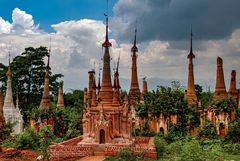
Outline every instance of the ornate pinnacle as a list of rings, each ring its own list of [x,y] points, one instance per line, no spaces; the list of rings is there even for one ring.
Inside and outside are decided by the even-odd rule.
[[[108,48],[112,46],[113,45],[109,42],[108,35],[108,0],[107,1],[107,12],[103,15],[106,16],[106,32],[105,41],[102,45],[103,47]]]
[[[134,40],[134,44],[131,50],[133,52],[138,52],[138,49],[136,45],[136,41],[137,29],[137,22],[136,20],[135,33]]]
[[[191,28],[190,41],[190,52],[188,56],[188,59],[192,59],[196,57],[195,56],[193,53],[192,44],[192,35],[193,37],[192,30],[192,26],[191,24]]]

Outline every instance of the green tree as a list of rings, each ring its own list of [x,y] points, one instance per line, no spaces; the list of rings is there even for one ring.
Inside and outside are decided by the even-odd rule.
[[[198,99],[198,101],[201,96],[203,91],[202,86],[198,85],[200,84],[195,84],[195,89],[196,95]]]
[[[234,143],[238,142],[239,144],[240,142],[240,121],[235,121],[231,123],[229,129],[228,135],[227,135],[226,139]]]
[[[207,108],[212,101],[213,99],[213,92],[210,91],[210,88],[208,91],[204,92],[203,91],[199,97],[199,101],[201,104],[203,108]]]
[[[198,134],[199,137],[202,138],[214,139],[217,138],[217,132],[215,127],[209,120],[205,123],[207,124],[202,128],[199,129]]]

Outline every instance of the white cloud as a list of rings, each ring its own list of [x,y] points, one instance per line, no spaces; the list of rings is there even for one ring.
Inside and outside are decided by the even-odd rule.
[[[5,33],[3,34],[9,33],[11,28],[11,24],[7,21],[5,21],[1,16],[0,18],[0,34]]]

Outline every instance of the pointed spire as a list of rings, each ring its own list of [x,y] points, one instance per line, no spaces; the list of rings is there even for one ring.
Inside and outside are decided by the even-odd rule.
[[[51,44],[48,51],[48,55],[47,55],[47,64],[46,67],[45,67],[47,71],[49,72],[49,70],[51,70],[51,68],[50,68],[50,53],[51,53]],[[51,40],[50,40],[51,41]],[[51,42],[50,43],[51,43]]]
[[[114,76],[114,84],[113,89],[114,87],[113,100],[113,105],[119,106],[120,104],[120,87],[121,89],[119,81],[119,75],[118,71],[120,58],[120,53],[119,55],[116,69]]]
[[[50,56],[51,50],[51,46],[50,44],[49,50],[49,54],[46,56],[48,57],[47,64],[45,68],[46,69],[45,71],[44,86],[43,93],[40,105],[40,107],[38,108],[43,109],[50,109],[51,107],[50,91],[49,88],[49,70],[51,69],[50,66]],[[51,45],[51,41],[50,39],[50,43]]]
[[[132,49],[130,50],[134,53],[138,52],[138,47],[137,49],[136,43],[137,39],[136,41],[137,37],[137,19],[136,21],[135,30],[134,43]]]
[[[99,100],[104,104],[110,104],[112,103],[113,95],[112,85],[111,76],[111,71],[110,64],[111,56],[110,58],[109,48],[111,45],[111,44],[108,39],[108,16],[109,15],[105,14],[106,18],[106,39],[104,43],[103,42],[103,46],[105,49],[103,59],[103,64],[102,79],[102,83],[101,90],[99,94]]]
[[[118,71],[120,59],[120,55],[119,53],[118,62],[117,60],[117,65],[114,76],[114,87],[113,85],[114,89],[120,89],[121,87],[120,88],[119,77],[119,72]]]
[[[88,99],[92,99],[92,91],[94,83],[94,78],[95,72],[96,71],[92,70],[88,72],[89,76],[88,89]]]
[[[18,90],[17,88],[16,95],[16,109],[19,110],[19,95]]]
[[[192,35],[193,37],[192,30],[192,26],[191,24],[191,28],[190,39],[190,52],[188,56],[188,59],[192,59],[196,57],[195,56],[193,53],[192,42]]]
[[[191,27],[191,32],[190,37],[191,35],[190,46],[190,53],[188,55],[189,62],[188,73],[188,79],[187,94],[187,98],[189,106],[192,106],[194,103],[196,106],[197,102],[197,98],[195,90],[194,77],[194,70],[193,63],[192,59],[196,57],[195,56],[193,53],[192,46],[192,25]]]
[[[8,62],[9,60],[8,65],[8,69],[6,73],[6,76],[9,77],[12,75],[10,68],[10,61],[11,57],[10,48],[10,44],[9,47],[8,56],[9,54]]]
[[[140,92],[138,80],[137,69],[137,56],[136,52],[138,52],[138,49],[136,45],[136,41],[137,27],[137,20],[136,22],[135,33],[134,42],[133,46],[131,50],[132,54],[132,67],[131,78],[131,82],[129,94],[130,102],[131,105],[137,104],[137,102],[139,99],[141,94]]]
[[[148,77],[144,77],[143,80],[142,90],[142,94],[144,94],[145,95],[148,91],[147,81],[146,78]]]
[[[113,45],[109,42],[108,33],[108,0],[107,1],[107,9],[105,10],[107,10],[105,14],[104,15],[106,18],[106,30],[105,41],[102,45],[103,47],[108,48],[112,46]]]
[[[96,90],[97,86],[96,88],[95,74],[93,77],[92,93],[92,101],[91,99],[92,103],[91,101],[91,106],[96,106],[97,105],[97,101]]]
[[[59,107],[63,108],[64,107],[64,103],[63,90],[63,82],[62,80],[59,84],[58,94],[57,103],[57,107]]]
[[[99,95],[101,87],[100,78],[101,80],[100,74],[101,68],[99,66],[99,71],[98,82],[97,91],[98,89],[97,94]]]

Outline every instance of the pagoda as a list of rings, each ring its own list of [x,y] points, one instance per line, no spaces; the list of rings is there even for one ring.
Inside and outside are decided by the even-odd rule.
[[[132,56],[132,65],[131,82],[129,94],[129,99],[131,100],[130,103],[132,105],[136,105],[138,102],[140,98],[140,92],[138,80],[137,69],[137,58],[138,54],[137,56],[138,49],[136,45],[137,28],[135,28],[135,34],[133,47],[131,48]]]
[[[57,107],[60,108],[64,108],[65,105],[64,104],[63,89],[63,82],[61,81],[59,85],[58,93],[57,102]]]
[[[44,125],[50,125],[52,126],[51,130],[53,133],[54,129],[54,121],[53,116],[51,112],[52,108],[50,96],[49,85],[49,72],[51,68],[50,67],[50,54],[51,50],[49,48],[49,54],[47,56],[47,64],[45,68],[44,86],[43,93],[41,101],[39,108],[39,110],[44,111],[48,113],[47,117],[42,115],[40,119],[41,121],[40,127]]]
[[[12,88],[12,84],[11,77],[12,75],[10,67],[10,51],[9,53],[9,64],[8,69],[6,73],[7,78],[7,82],[6,93],[4,101],[3,110],[3,114],[6,122],[10,122],[15,123],[14,127],[13,128],[13,132],[14,134],[18,134],[22,132],[23,130],[23,119],[17,103],[17,107],[16,109],[13,101]],[[17,97],[17,101],[18,103],[18,99]]]
[[[118,69],[119,63],[119,58],[117,67],[114,73],[114,80],[112,85],[111,75],[110,60],[110,55],[109,50],[112,45],[108,38],[108,15],[106,15],[106,34],[104,43],[102,45],[104,49],[103,63],[102,78],[101,86],[99,81],[97,87],[96,85],[95,70],[88,71],[89,76],[89,80],[87,94],[87,108],[83,116],[83,140],[78,144],[93,144],[91,143],[100,144],[124,144],[129,145],[133,143],[132,137],[132,133],[133,121],[131,117],[130,118],[131,114],[128,109],[128,102],[122,102],[120,98],[120,86]]]
[[[194,52],[193,54],[192,43],[192,31],[191,29],[191,33],[190,48],[190,53],[189,53],[187,58],[189,59],[188,76],[188,81],[187,92],[187,96],[188,104],[189,106],[196,105],[198,101],[197,98],[195,90],[194,79],[194,73],[193,60],[195,57]]]

